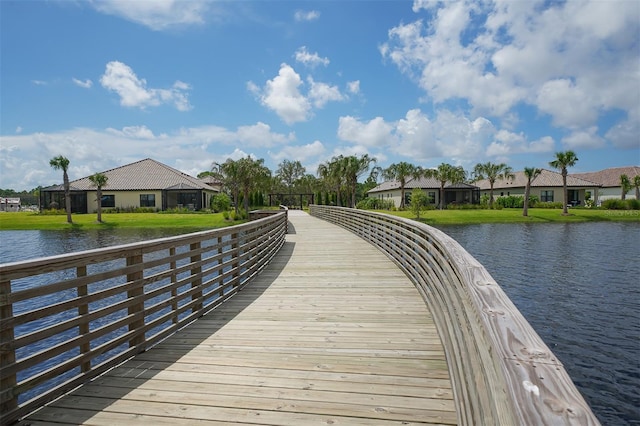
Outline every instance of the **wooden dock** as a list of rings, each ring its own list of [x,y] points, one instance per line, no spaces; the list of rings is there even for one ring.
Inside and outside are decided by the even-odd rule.
[[[124,425],[128,424],[179,425],[247,424],[290,425],[322,424],[327,425],[457,424],[457,416],[443,347],[427,306],[414,285],[397,266],[376,248],[346,230],[298,211],[290,211],[286,243],[271,263],[252,283],[216,309],[154,347],[23,419],[21,425],[67,424]]]

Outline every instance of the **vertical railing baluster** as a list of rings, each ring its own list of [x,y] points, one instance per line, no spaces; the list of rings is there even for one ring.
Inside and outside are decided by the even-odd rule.
[[[141,268],[140,270],[127,274],[127,282],[134,282],[136,285],[126,293],[129,299],[138,299],[138,302],[132,305],[128,309],[128,314],[132,316],[128,328],[131,333],[143,329],[145,324],[144,311],[144,287],[141,281],[143,277],[143,271]],[[142,346],[145,340],[145,333],[141,332],[129,341],[129,347],[140,346],[142,351]],[[143,263],[143,258],[142,254],[127,256],[126,263],[128,267]]]
[[[224,248],[222,243],[223,241],[223,236],[222,238],[221,236],[217,238],[218,250],[218,254],[220,255],[218,261],[218,286],[220,287],[220,291],[218,293],[218,297],[222,297],[224,295],[223,284],[222,276],[224,271],[222,270],[221,266],[224,262],[224,260],[223,256],[221,256],[224,251]]]
[[[232,288],[235,289],[239,284],[239,259],[240,255],[239,244],[239,233],[233,233],[231,237],[231,255],[234,260],[232,264],[232,268],[233,272],[232,277]]]
[[[16,360],[15,349],[13,345],[14,337],[14,329],[12,325],[0,331],[0,342],[3,346],[0,350],[0,370],[7,366],[14,364]],[[11,397],[0,405],[0,412],[6,413],[18,407],[18,395],[14,391],[17,384],[17,378],[15,373],[3,378],[0,382],[0,387],[3,391],[11,390]],[[0,318],[3,322],[8,321],[13,317],[13,305],[10,299],[11,293],[11,281],[0,281]]]
[[[172,314],[173,312],[172,321],[173,324],[177,324],[179,319],[177,311],[178,307],[177,297],[178,291],[177,287],[173,287],[171,291],[172,305]],[[175,271],[177,266],[176,262],[174,258],[176,253],[176,248],[172,246],[169,250],[169,254],[172,259],[170,263],[171,275],[171,284],[176,286],[177,280],[177,275]]]
[[[202,278],[200,275],[202,271],[201,256],[201,252],[191,256],[190,259],[191,263],[194,265],[191,269],[191,288],[199,288],[199,291],[192,295],[192,301],[200,300],[200,302],[193,305],[192,312],[195,313],[202,310],[203,306],[202,301]],[[199,251],[201,247],[201,243],[200,241],[190,244],[190,252]],[[194,276],[198,276],[197,278],[193,278]]]
[[[78,306],[78,314],[80,318],[84,318],[79,325],[79,329],[78,331],[80,336],[87,336],[90,330],[90,326],[89,322],[86,318],[89,312],[88,303],[84,303]],[[77,296],[80,298],[84,297],[88,295],[88,288],[87,284],[77,286]],[[87,277],[87,265],[76,267],[76,273],[77,277]],[[87,341],[80,345],[80,353],[83,354],[90,352],[91,342]],[[90,371],[91,367],[91,360],[86,360],[81,365],[81,371],[84,373]]]

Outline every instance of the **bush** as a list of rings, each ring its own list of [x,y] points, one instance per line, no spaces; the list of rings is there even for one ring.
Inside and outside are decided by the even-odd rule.
[[[357,209],[372,210],[394,210],[395,206],[392,200],[386,200],[375,198],[367,197],[357,203],[356,207]]]
[[[503,196],[499,197],[495,200],[494,206],[499,206],[505,208],[524,208],[524,196]]]
[[[227,211],[231,208],[231,201],[228,195],[223,193],[219,193],[212,198],[210,204],[213,211],[217,213]]]
[[[536,208],[557,209],[562,209],[563,207],[563,203],[561,202],[537,202],[534,207]]]
[[[66,211],[63,209],[44,209],[40,211],[41,216],[42,215],[66,215]]]
[[[617,199],[608,199],[603,201],[601,206],[606,209],[613,210],[640,210],[640,200],[632,199],[625,200]]]

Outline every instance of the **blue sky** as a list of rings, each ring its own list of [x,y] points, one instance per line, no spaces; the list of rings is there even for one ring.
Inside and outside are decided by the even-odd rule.
[[[372,155],[383,168],[402,160],[428,168],[445,162],[471,169],[477,162],[506,162],[516,171],[528,166],[547,167],[557,151],[574,150],[580,160],[571,172],[597,171],[606,167],[640,165],[640,2],[635,0],[585,1],[366,1],[206,1],[195,0],[1,1],[0,11],[0,188],[20,190],[61,183],[61,173],[50,168],[49,160],[59,154],[69,158],[71,180],[149,157],[193,175],[211,168],[211,164],[252,154],[274,171],[283,160],[298,160],[314,175],[319,164],[337,155]]]

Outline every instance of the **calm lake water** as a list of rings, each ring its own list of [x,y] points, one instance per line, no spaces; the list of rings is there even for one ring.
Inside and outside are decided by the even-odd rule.
[[[439,228],[454,238],[484,265],[563,364],[603,425],[640,425],[640,256],[640,223],[606,223],[578,224],[495,224],[460,226],[443,226]],[[183,229],[152,230],[38,231],[0,231],[0,263],[15,261],[156,238],[184,233]]]
[[[640,425],[640,223],[609,223],[603,222],[578,224],[491,224],[467,226],[444,226],[438,227],[454,238],[470,253],[483,264],[559,359],[603,425]]]

